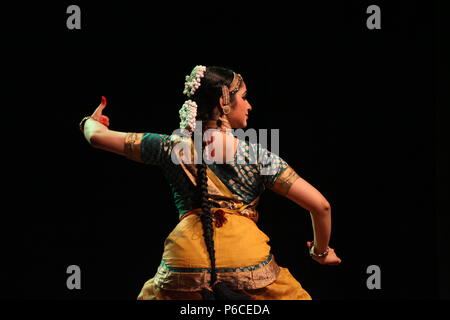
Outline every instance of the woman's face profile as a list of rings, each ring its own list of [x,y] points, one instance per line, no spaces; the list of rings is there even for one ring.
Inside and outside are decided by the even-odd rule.
[[[230,123],[231,127],[236,129],[239,128],[245,128],[247,125],[248,114],[252,107],[247,99],[247,89],[245,83],[246,82],[242,82],[241,88],[236,92],[235,97],[235,101],[234,105],[231,109],[230,113],[228,115],[228,120]]]

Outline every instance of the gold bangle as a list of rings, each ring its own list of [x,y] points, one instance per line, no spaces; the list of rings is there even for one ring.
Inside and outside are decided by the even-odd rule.
[[[326,251],[322,252],[323,253],[316,254],[314,250],[315,248],[314,242],[311,242],[310,252],[309,250],[309,252],[311,257],[323,257],[328,255],[329,251],[329,250],[331,248],[327,247]]]
[[[84,133],[84,129],[85,123],[87,120],[92,118],[91,116],[87,116],[85,117],[80,121],[79,126],[81,132]]]

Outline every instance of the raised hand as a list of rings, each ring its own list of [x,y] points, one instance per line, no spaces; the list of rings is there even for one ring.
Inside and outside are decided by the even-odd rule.
[[[110,124],[109,118],[106,116],[102,114],[105,107],[106,107],[107,103],[107,101],[105,97],[103,95],[101,98],[101,102],[91,116],[94,120],[96,120],[104,125],[108,127]]]

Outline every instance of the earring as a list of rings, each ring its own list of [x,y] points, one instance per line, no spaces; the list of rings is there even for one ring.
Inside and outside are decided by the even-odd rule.
[[[222,108],[225,115],[229,114],[231,110],[229,106],[223,106],[223,108]]]

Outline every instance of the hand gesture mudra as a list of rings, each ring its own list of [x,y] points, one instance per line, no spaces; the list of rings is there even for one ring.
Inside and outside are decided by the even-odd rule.
[[[101,113],[103,113],[103,110],[106,106],[107,102],[105,97],[103,96],[102,95],[101,102],[91,116],[91,118],[92,118],[97,121],[108,127],[110,126],[109,118]]]

